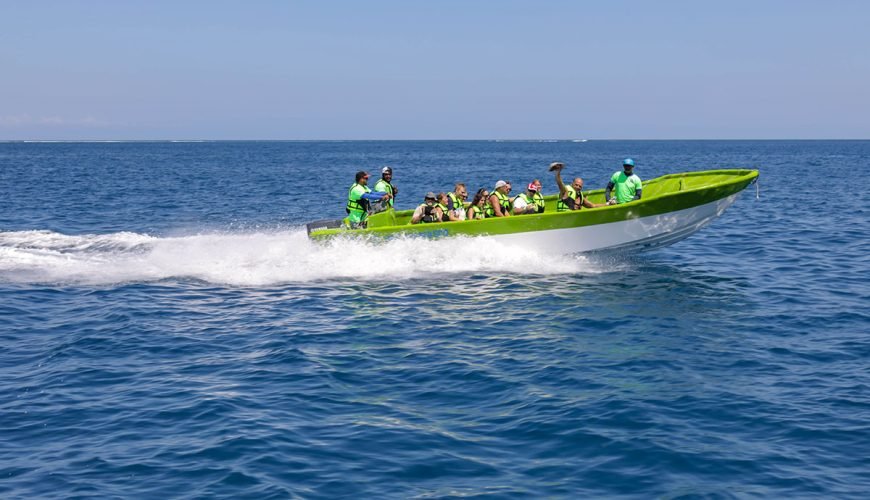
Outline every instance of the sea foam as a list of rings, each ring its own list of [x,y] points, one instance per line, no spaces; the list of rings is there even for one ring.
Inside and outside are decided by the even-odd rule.
[[[102,234],[67,235],[50,231],[0,232],[0,281],[27,283],[51,283],[92,285],[186,279],[202,280],[210,283],[249,286],[342,279],[361,280],[407,279],[437,274],[509,273],[536,275],[598,272],[597,266],[584,258],[575,256],[555,257],[498,242],[488,237],[461,237],[436,240],[407,237],[400,237],[385,241],[342,237],[323,242],[311,242],[301,227],[286,230],[267,232],[212,233],[177,236],[154,236],[129,232]]]

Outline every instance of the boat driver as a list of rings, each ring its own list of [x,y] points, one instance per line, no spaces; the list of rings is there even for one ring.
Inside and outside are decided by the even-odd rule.
[[[642,182],[638,175],[633,173],[634,165],[634,161],[630,158],[626,158],[623,162],[623,171],[618,171],[613,174],[605,190],[605,197],[608,205],[626,203],[632,201],[641,199],[642,193]],[[611,192],[615,189],[615,197],[611,199]]]

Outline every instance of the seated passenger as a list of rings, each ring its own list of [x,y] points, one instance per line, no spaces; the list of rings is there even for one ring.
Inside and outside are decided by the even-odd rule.
[[[499,180],[495,185],[494,189],[489,196],[487,210],[486,218],[495,217],[506,217],[510,215],[511,204],[509,196],[510,187],[508,183],[503,180]]]
[[[455,184],[454,192],[448,193],[447,211],[446,212],[449,220],[454,221],[465,220],[466,216],[464,202],[467,197],[467,191],[465,185],[462,183]]]
[[[437,204],[436,195],[432,192],[428,192],[424,199],[424,203],[420,205],[415,209],[410,222],[412,224],[438,222],[442,221],[443,213],[441,209]]]
[[[525,193],[522,193],[515,198],[513,205],[513,215],[532,214],[538,212],[538,206],[535,202],[534,198],[537,193],[538,189],[537,185],[533,182],[528,185]]]
[[[550,171],[555,171],[555,179],[560,191],[557,203],[557,212],[561,212],[573,210],[579,210],[584,207],[587,208],[594,208],[604,206],[604,204],[596,204],[589,201],[582,192],[583,180],[579,177],[575,178],[571,185],[565,185],[561,178],[561,171],[564,166],[562,163],[553,163],[550,167]]]
[[[466,216],[468,220],[478,220],[486,218],[487,202],[489,194],[485,188],[479,188],[467,210]]]
[[[441,209],[442,215],[441,221],[446,222],[450,221],[448,214],[448,207],[447,207],[449,200],[447,194],[443,192],[439,192],[437,195],[437,206]]]
[[[545,202],[544,198],[542,194],[542,183],[538,178],[532,181],[537,187],[537,191],[533,197],[533,201],[538,208],[537,213],[543,213],[545,210]]]

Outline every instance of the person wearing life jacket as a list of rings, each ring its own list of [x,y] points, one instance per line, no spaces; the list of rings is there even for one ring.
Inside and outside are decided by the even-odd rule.
[[[634,165],[634,161],[630,158],[626,158],[623,162],[623,171],[618,171],[613,174],[605,190],[605,197],[608,205],[626,203],[632,201],[641,199],[642,193],[642,182],[638,175],[633,173]],[[611,191],[615,188],[615,198],[611,198]]]
[[[376,184],[373,191],[384,192],[391,195],[391,197],[385,204],[385,208],[393,208],[394,204],[394,200],[398,191],[397,187],[393,186],[391,183],[393,172],[392,168],[388,166],[384,166],[381,171],[382,175],[381,179]]]
[[[537,190],[533,197],[533,201],[537,207],[537,213],[543,213],[545,210],[545,201],[542,192],[542,184],[539,179],[535,179],[531,182],[536,186]]]
[[[503,180],[498,180],[494,188],[489,197],[489,205],[487,208],[487,217],[505,217],[510,216],[511,206],[509,195],[510,188],[507,182]]]
[[[604,204],[596,204],[589,201],[582,192],[583,182],[582,178],[576,176],[571,185],[565,185],[561,178],[561,171],[564,167],[564,163],[555,162],[550,165],[550,171],[555,171],[555,179],[560,191],[556,206],[558,212],[563,212],[573,210],[579,210],[583,208],[594,208],[604,206]]]
[[[467,220],[481,220],[486,217],[487,205],[487,201],[489,197],[489,194],[485,188],[480,188],[476,193],[472,201],[467,210],[466,215]]]
[[[462,183],[456,183],[453,192],[447,194],[448,200],[446,206],[446,213],[448,220],[453,221],[466,220],[466,212],[464,202],[467,197],[467,191],[465,185]]]
[[[392,197],[388,193],[382,192],[372,192],[367,186],[367,182],[370,175],[364,171],[358,171],[355,176],[355,183],[349,188],[346,209],[348,215],[347,219],[348,224],[351,229],[357,229],[366,227],[369,210],[372,202],[385,201]]]
[[[415,209],[410,222],[411,224],[426,223],[441,222],[443,215],[442,209],[438,206],[436,196],[434,192],[429,192],[425,195],[424,202]]]
[[[441,222],[449,222],[448,210],[447,206],[449,202],[449,198],[447,194],[443,192],[439,192],[436,197],[437,204],[436,202],[437,207],[441,209],[442,217]]]
[[[538,210],[538,205],[534,202],[534,197],[537,193],[539,187],[533,182],[528,185],[525,193],[522,193],[516,197],[514,201],[512,214],[514,215],[535,214]]]

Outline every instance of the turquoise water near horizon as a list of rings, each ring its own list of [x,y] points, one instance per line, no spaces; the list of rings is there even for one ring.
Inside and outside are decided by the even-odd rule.
[[[815,497],[864,498],[870,487],[870,338],[870,220],[859,176],[870,163],[870,141],[368,141],[122,142],[0,143],[0,491],[4,498],[136,497],[311,498],[372,497]],[[393,165],[398,208],[412,208],[427,190],[442,191],[463,180],[472,191],[506,177],[516,184],[540,177],[546,194],[556,191],[548,163],[565,161],[567,176],[582,175],[588,189],[599,188],[629,155],[643,180],[674,172],[720,168],[757,168],[761,179],[713,224],[673,247],[631,256],[554,258],[496,244],[487,238],[310,244],[302,226],[310,220],[340,216],[354,171]]]

